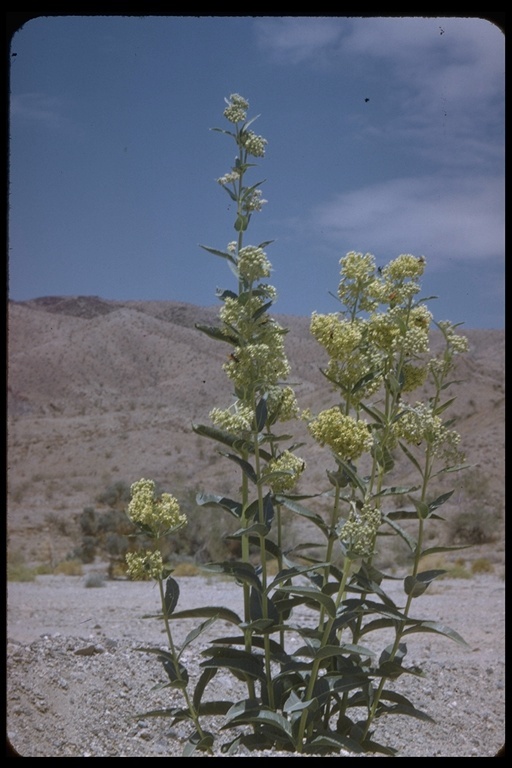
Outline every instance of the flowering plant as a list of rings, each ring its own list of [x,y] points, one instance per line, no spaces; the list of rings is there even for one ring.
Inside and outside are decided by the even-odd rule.
[[[217,181],[236,205],[234,228],[237,237],[223,250],[203,246],[208,252],[225,260],[236,278],[236,287],[217,292],[221,303],[218,325],[196,327],[229,349],[223,368],[233,390],[231,402],[210,410],[210,424],[192,426],[196,433],[217,443],[220,452],[240,474],[238,499],[212,493],[199,494],[196,502],[207,510],[221,510],[236,518],[238,529],[230,536],[240,543],[240,559],[209,564],[209,571],[232,577],[243,591],[243,615],[221,605],[177,611],[178,583],[166,573],[156,551],[128,561],[132,575],[148,572],[159,582],[170,653],[156,651],[171,681],[185,695],[185,706],[152,713],[192,722],[194,728],[184,754],[199,750],[211,752],[215,736],[201,725],[205,718],[222,717],[222,731],[233,730],[233,736],[220,747],[225,755],[235,754],[239,746],[313,754],[346,751],[394,754],[393,747],[378,743],[373,732],[381,717],[396,714],[431,719],[392,686],[403,674],[422,675],[418,667],[405,665],[407,637],[414,633],[436,633],[464,643],[452,628],[411,615],[413,603],[443,571],[420,569],[423,556],[451,548],[425,546],[425,529],[452,492],[431,495],[431,483],[464,466],[457,434],[443,418],[454,398],[444,399],[456,356],[466,350],[466,341],[451,323],[436,323],[445,345],[436,357],[429,352],[433,318],[425,299],[418,297],[426,259],[405,254],[378,268],[372,255],[351,252],[340,260],[339,312],[311,316],[311,333],[328,355],[323,373],[336,393],[336,402],[318,413],[300,413],[293,388],[285,382],[291,370],[283,347],[286,330],[269,314],[277,293],[267,282],[272,268],[265,250],[272,241],[251,245],[243,242],[253,213],[262,209],[261,184],[245,181],[255,158],[264,158],[266,140],[249,129],[255,120],[247,120],[248,101],[233,93],[223,113],[231,128],[218,129],[236,142],[235,164]],[[175,499],[166,494],[156,501],[152,484],[144,480],[133,485],[129,514],[144,532],[158,538],[185,523]],[[304,417],[311,439],[326,449],[330,464],[325,487],[314,495],[298,494],[297,485],[307,466],[292,435],[280,433],[280,424]],[[215,637],[202,652],[193,695],[188,694],[189,676],[169,629],[172,620],[205,619],[187,638],[185,646],[220,618],[232,628],[227,635]],[[402,579],[404,604],[398,604],[384,591],[385,580],[398,578],[382,572],[375,563],[381,535],[400,537],[410,551],[412,568]],[[288,546],[283,523],[286,509],[323,537],[322,543]],[[221,668],[230,672],[236,685],[234,699],[209,699],[209,686]],[[414,482],[400,484],[394,476],[400,453],[409,466]],[[394,640],[378,650],[382,632],[391,632]]]

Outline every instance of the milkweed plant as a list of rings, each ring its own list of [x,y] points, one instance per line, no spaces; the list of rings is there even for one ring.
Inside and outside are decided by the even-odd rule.
[[[417,600],[444,570],[421,570],[422,557],[456,547],[427,546],[426,529],[453,492],[432,493],[444,476],[465,467],[458,436],[446,414],[454,399],[444,393],[451,386],[455,358],[467,350],[467,342],[451,322],[435,322],[420,287],[426,259],[405,253],[378,268],[373,255],[351,252],[341,258],[337,311],[327,314],[313,313],[309,330],[329,360],[322,372],[333,389],[332,405],[316,413],[300,410],[293,387],[286,383],[290,372],[284,344],[286,331],[271,314],[277,291],[267,282],[273,270],[266,251],[272,240],[253,245],[245,241],[252,216],[263,208],[262,181],[248,182],[256,160],[265,156],[266,140],[252,130],[255,118],[247,119],[248,101],[233,93],[223,112],[229,126],[215,129],[233,141],[237,152],[232,167],[216,181],[235,205],[234,237],[224,249],[200,246],[225,261],[234,276],[234,287],[216,292],[221,305],[216,326],[197,325],[199,330],[226,347],[226,402],[214,404],[207,424],[193,424],[193,431],[217,444],[218,452],[233,466],[233,498],[211,492],[199,494],[196,502],[209,514],[227,513],[236,519],[236,529],[229,537],[238,541],[240,557],[207,565],[208,570],[232,579],[241,589],[240,611],[216,605],[178,611],[179,585],[160,553],[159,540],[187,524],[176,499],[167,493],[156,498],[154,482],[144,479],[134,483],[128,514],[141,531],[156,542],[153,551],[127,555],[131,578],[151,577],[158,583],[168,648],[141,648],[159,657],[169,686],[178,690],[182,703],[145,713],[191,724],[185,757],[199,750],[211,755],[219,737],[222,755],[235,756],[240,748],[311,754],[374,752],[395,755],[393,745],[379,743],[375,735],[379,719],[396,715],[432,720],[399,691],[402,675],[423,676],[421,669],[406,662],[408,637],[416,633],[434,633],[465,643],[455,631],[443,624],[417,617]],[[292,434],[300,419],[306,420],[308,439],[325,450],[325,485],[314,494],[299,494],[296,485],[308,467]],[[410,570],[405,577],[385,574],[375,562],[384,536],[400,538],[409,551]],[[201,645],[194,670],[185,668],[183,651],[208,629],[215,639]],[[234,678],[230,694],[221,700],[210,697],[210,682],[221,672]],[[300,531],[311,529],[315,541],[292,545],[287,531],[294,516],[301,520]],[[179,648],[173,640],[172,625],[182,620],[200,620]],[[396,601],[386,593],[386,583],[400,578],[403,596]],[[394,467],[400,455],[408,468],[406,485],[396,480]],[[436,326],[443,341],[439,354],[430,353],[431,327]]]

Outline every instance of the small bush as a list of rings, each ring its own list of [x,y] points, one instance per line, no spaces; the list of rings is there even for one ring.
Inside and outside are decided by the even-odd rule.
[[[75,559],[70,559],[57,564],[54,570],[54,574],[61,574],[71,576],[81,576],[83,572],[82,564],[79,560]]]
[[[93,572],[88,574],[83,585],[87,588],[97,588],[105,586],[105,578],[103,574],[97,572]]]
[[[12,565],[8,564],[7,569],[7,580],[13,582],[27,582],[35,580],[35,574],[34,570],[22,564],[14,564]]]
[[[33,581],[35,578],[35,573],[34,569],[30,568],[26,565],[24,557],[22,553],[18,551],[14,551],[9,553],[8,552],[7,563],[7,580],[10,581],[24,582]]]
[[[179,563],[174,569],[172,575],[180,577],[190,576],[196,576],[199,574],[199,570],[197,566],[192,563],[186,562]]]
[[[471,570],[473,574],[488,573],[494,572],[494,568],[491,562],[486,558],[478,558],[473,562],[471,566]]]
[[[449,531],[452,542],[456,544],[466,544],[475,545],[493,542],[496,537],[496,516],[488,512],[484,512],[479,508],[471,508],[464,511],[457,513],[450,522]]]

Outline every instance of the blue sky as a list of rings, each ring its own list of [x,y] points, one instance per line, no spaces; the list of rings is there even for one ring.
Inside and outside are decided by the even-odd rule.
[[[436,319],[463,322],[467,328],[501,328],[504,323],[504,94],[505,40],[500,28],[481,18],[285,17],[59,16],[34,18],[18,30],[11,42],[10,102],[9,297],[15,301],[49,295],[95,295],[110,299],[174,300],[215,306],[215,288],[235,287],[226,263],[201,249],[199,243],[223,250],[235,236],[229,198],[215,180],[231,168],[235,149],[231,139],[208,129],[231,127],[223,117],[224,97],[238,92],[250,102],[249,116],[261,115],[252,128],[268,140],[267,151],[248,181],[267,179],[261,190],[268,203],[252,219],[244,244],[275,240],[266,251],[274,267],[271,282],[279,289],[275,312],[300,315],[335,311],[340,258],[350,250],[374,253],[379,265],[404,252],[427,258],[423,293],[440,297],[429,305]]]

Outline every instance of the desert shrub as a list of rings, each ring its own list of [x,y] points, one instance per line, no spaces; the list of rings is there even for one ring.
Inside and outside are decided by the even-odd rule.
[[[27,566],[23,555],[20,551],[16,550],[12,552],[8,552],[7,561],[7,580],[14,582],[25,582],[34,581],[36,573],[34,569]]]
[[[129,486],[126,482],[121,480],[111,484],[101,493],[97,496],[96,500],[99,504],[103,504],[115,509],[124,509],[126,506],[130,498],[130,490]]]
[[[54,574],[60,574],[70,576],[81,576],[83,572],[82,563],[79,559],[70,559],[61,562],[56,565],[54,569]]]
[[[90,572],[86,577],[83,585],[87,588],[97,588],[105,586],[105,577],[103,574],[96,572]]]
[[[449,532],[450,540],[455,544],[464,544],[477,545],[495,541],[497,528],[496,523],[496,515],[489,511],[485,512],[481,508],[473,507],[455,513],[451,518],[449,524]]]
[[[490,573],[494,572],[494,568],[491,562],[486,558],[476,558],[471,565],[471,570],[473,574]]]

